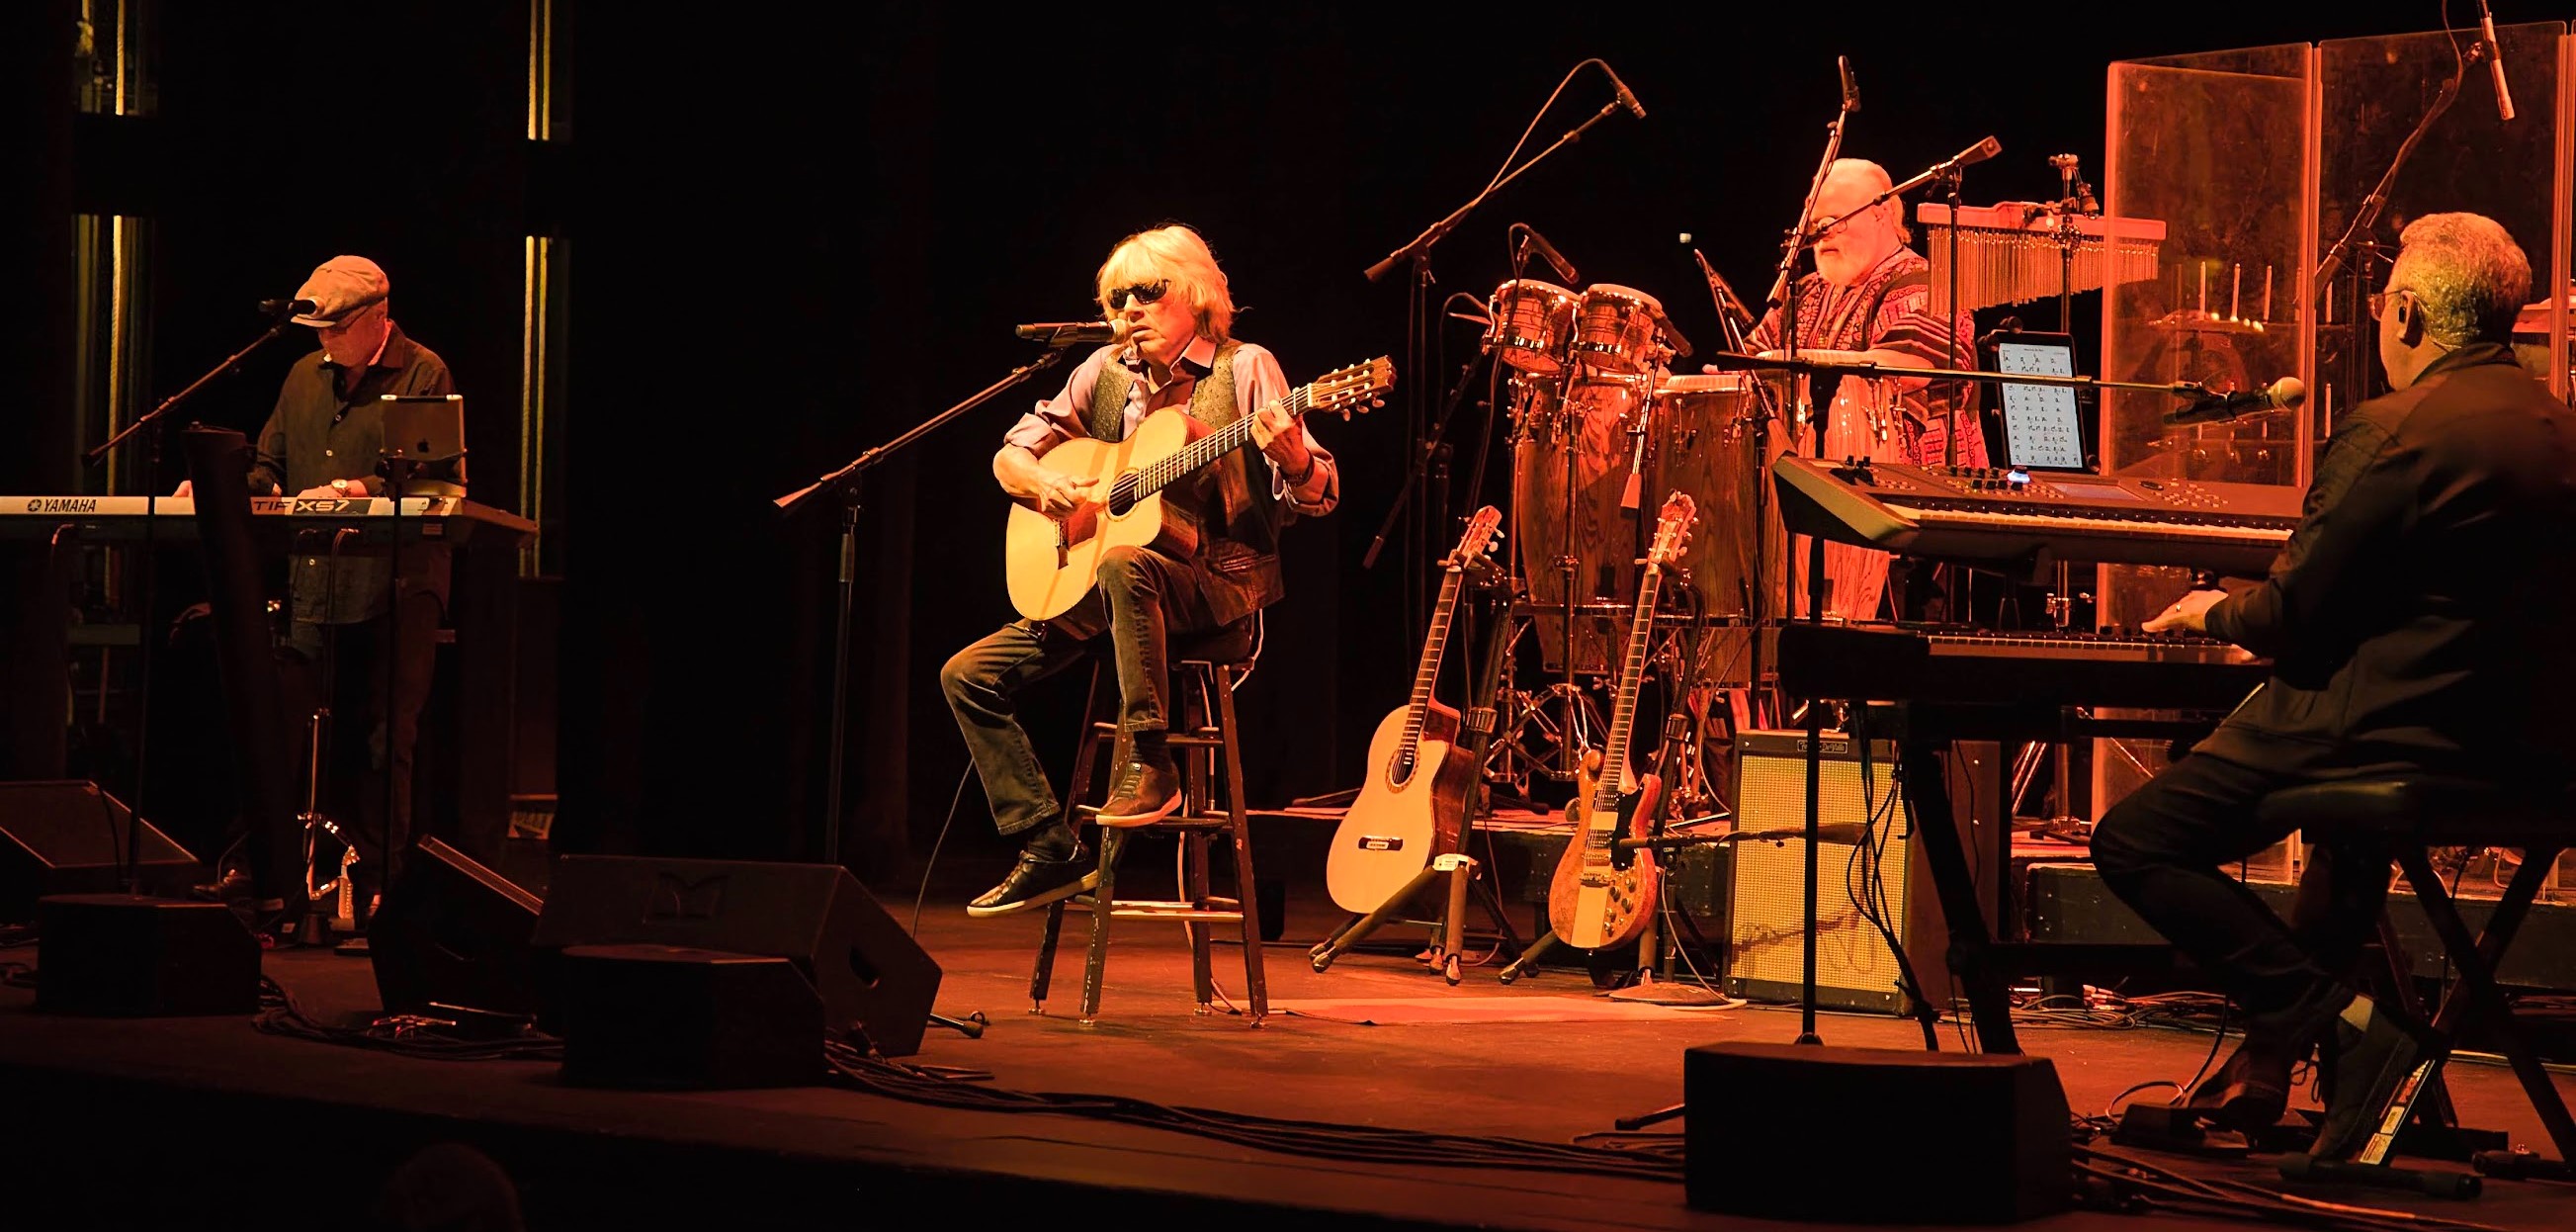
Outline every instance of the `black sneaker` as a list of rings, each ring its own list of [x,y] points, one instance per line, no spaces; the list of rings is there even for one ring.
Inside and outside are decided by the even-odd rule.
[[[2325,1118],[2309,1154],[2324,1161],[2352,1159],[2378,1126],[2380,1116],[2414,1064],[2419,1050],[2415,1037],[2383,1008],[2375,1007],[2367,1028],[2359,1031],[2340,1021],[2336,1024],[2335,1087],[2327,1101]]]
[[[1103,826],[1125,828],[1150,824],[1172,813],[1180,804],[1181,792],[1176,768],[1169,762],[1130,761],[1117,779],[1118,785],[1096,815],[1097,822]]]
[[[970,917],[983,918],[1013,913],[1053,903],[1097,887],[1097,869],[1091,866],[1089,853],[1078,843],[1069,857],[1059,860],[1049,859],[1024,851],[1014,869],[996,886],[970,902],[966,909]]]
[[[202,901],[235,902],[252,897],[253,888],[250,876],[246,870],[238,867],[224,868],[213,881],[191,887],[192,896]]]

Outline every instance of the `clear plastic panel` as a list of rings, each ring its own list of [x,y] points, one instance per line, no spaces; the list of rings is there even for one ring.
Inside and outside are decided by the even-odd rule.
[[[2160,383],[2197,380],[2216,388],[2252,388],[2300,371],[2302,256],[2310,250],[2301,202],[2306,181],[2310,47],[2287,46],[2114,64],[2110,70],[2105,210],[2119,217],[2161,220],[2167,227],[2158,277],[2114,287],[2104,304],[2104,378]],[[2229,423],[2168,429],[2161,416],[2182,404],[2166,394],[2115,390],[2104,395],[2102,455],[2114,473],[2277,484],[2300,482],[2296,415],[2261,416]],[[2105,612],[2112,623],[2129,623],[2130,611]]]
[[[2109,71],[2105,211],[2117,217],[2160,220],[2167,227],[2157,277],[2113,287],[2105,293],[2102,378],[2157,384],[2196,380],[2217,389],[2253,388],[2302,370],[2303,255],[2311,250],[2312,216],[2303,208],[2309,176],[2312,47],[2296,44],[2112,64]],[[2111,473],[2287,485],[2303,481],[2301,416],[2273,415],[2173,429],[2161,417],[2183,403],[2156,391],[2105,391],[2102,404],[2101,455]],[[2098,616],[2106,626],[2135,626],[2190,585],[2187,570],[2106,566],[2097,580]],[[2094,816],[2162,768],[2161,743],[2095,741],[2093,798]]]
[[[2521,348],[2536,372],[2564,397],[2568,365],[2544,357],[2565,354],[2564,294],[2552,298],[2545,288],[2567,282],[2558,186],[2564,182],[2557,117],[2563,22],[2499,27],[2497,33],[2517,118],[2502,121],[2489,68],[2471,64],[2455,97],[2400,167],[2374,226],[2358,237],[2333,287],[2321,288],[2309,416],[2318,441],[2326,439],[2337,416],[2387,388],[2377,362],[2375,333],[2357,298],[2383,287],[2404,225],[2428,213],[2468,210],[2503,223],[2524,249],[2536,275]],[[2335,246],[2460,65],[2470,43],[2441,32],[2330,41],[2318,47],[2320,106],[2317,261]]]

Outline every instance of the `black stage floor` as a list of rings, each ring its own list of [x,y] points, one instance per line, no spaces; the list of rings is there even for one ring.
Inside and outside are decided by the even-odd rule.
[[[563,1086],[550,1062],[427,1060],[260,1034],[246,1019],[87,1020],[35,1015],[26,990],[0,987],[0,1124],[6,1124],[0,1228],[348,1226],[398,1162],[428,1143],[460,1140],[485,1150],[515,1179],[531,1228],[736,1224],[816,1213],[838,1227],[1001,1227],[1195,1215],[1255,1226],[1705,1228],[1749,1223],[1687,1209],[1679,1183],[1528,1171],[1327,1161],[1052,1113],[1018,1114],[934,1107],[835,1087],[677,1094],[606,1091]],[[1682,1049],[1719,1040],[1790,1041],[1799,1025],[1794,1011],[1751,1007],[1632,1021],[1482,1022],[1376,1026],[1281,1014],[1257,1031],[1235,1016],[1194,1014],[1178,925],[1121,922],[1098,1026],[1073,1022],[1081,955],[1069,946],[1048,1017],[1028,1014],[1026,979],[1039,919],[970,922],[944,894],[924,922],[922,938],[947,971],[941,1010],[990,1015],[983,1039],[934,1031],[917,1062],[987,1070],[1000,1088],[1105,1094],[1273,1116],[1563,1142],[1679,1099]],[[1587,979],[1561,970],[1505,988],[1476,970],[1454,991],[1407,958],[1362,953],[1317,976],[1296,941],[1266,949],[1273,998],[1515,998],[1542,1012],[1600,1009]],[[2025,1046],[2054,1060],[2075,1109],[2094,1113],[2133,1083],[2189,1079],[2210,1047],[2205,1034],[2032,1028]],[[2510,1229],[2566,1228],[2576,1216],[2576,1188],[2493,1181],[2482,1199],[2460,1204],[2377,1190],[2307,1190],[2316,1195]],[[265,970],[318,1017],[361,1014],[376,1004],[367,964],[314,950],[270,953]],[[2465,1062],[2452,1070],[2464,1121],[2537,1141],[2540,1127],[2504,1070]],[[1805,1175],[1746,1175],[1744,1185],[1866,1185],[1871,1158],[1848,1143],[1816,1143]],[[1831,1045],[1917,1046],[1909,1023],[1837,1014],[1822,1024]],[[1854,1120],[1909,1135],[1947,1132],[1940,1108],[1855,1107]],[[2199,1172],[2270,1183],[2268,1163],[2161,1160]],[[1288,937],[1313,937],[1330,921],[1320,908],[1292,908]],[[2047,1228],[2107,1227],[2124,1215],[2076,1213],[2041,1222]],[[1240,949],[1219,947],[1221,984],[1241,997]]]

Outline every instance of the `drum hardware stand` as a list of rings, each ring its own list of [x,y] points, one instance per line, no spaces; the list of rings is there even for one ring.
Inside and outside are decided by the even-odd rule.
[[[1429,298],[1434,279],[1429,260],[1430,249],[1454,229],[1487,198],[1622,108],[1623,102],[1614,98],[1537,154],[1500,174],[1463,204],[1363,272],[1369,282],[1379,282],[1399,263],[1408,263],[1411,271],[1407,303],[1407,361],[1414,372],[1430,372],[1433,325]],[[1421,564],[1428,552],[1428,511],[1416,510],[1415,525],[1409,528],[1406,548],[1417,564],[1406,571],[1408,628],[1428,602],[1414,591],[1428,571]],[[1424,388],[1417,385],[1408,405],[1408,429],[1416,440],[1428,439],[1428,407],[1423,400]],[[1587,64],[1599,64],[1597,59],[1576,64],[1575,72]]]

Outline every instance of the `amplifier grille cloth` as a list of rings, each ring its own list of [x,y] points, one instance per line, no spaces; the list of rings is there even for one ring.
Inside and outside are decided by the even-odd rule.
[[[1803,980],[1803,840],[1742,843],[1734,853],[1729,977],[1796,986]],[[1872,1008],[1895,1009],[1901,986],[1897,966],[1884,937],[1853,903],[1854,895],[1868,891],[1868,870],[1854,845],[1826,841],[1819,846],[1817,981],[1820,1001],[1830,1000],[1828,989],[1861,994]],[[1896,793],[1893,761],[1882,756],[1873,761],[1871,808],[1864,809],[1859,762],[1828,756],[1821,764],[1821,821],[1826,824],[1866,822],[1881,806],[1890,810],[1878,833],[1887,839],[1878,857],[1888,925],[1902,931],[1907,915],[1909,841],[1902,836],[1904,804],[1887,802]],[[1805,762],[1800,756],[1746,752],[1741,765],[1737,828],[1756,830],[1803,827],[1805,815]]]

